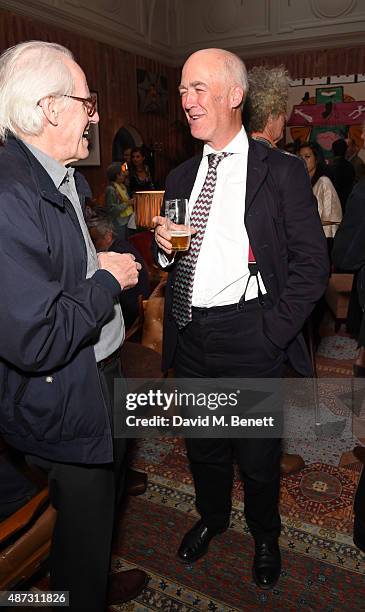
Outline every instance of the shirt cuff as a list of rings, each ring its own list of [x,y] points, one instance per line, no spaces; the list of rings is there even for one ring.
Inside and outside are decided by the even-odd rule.
[[[166,254],[161,251],[159,251],[158,254],[158,261],[159,265],[163,268],[165,268],[174,263],[175,258],[175,254],[170,260],[166,255]]]

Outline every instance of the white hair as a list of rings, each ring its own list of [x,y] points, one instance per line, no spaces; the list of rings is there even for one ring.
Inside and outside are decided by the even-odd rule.
[[[225,68],[230,79],[234,84],[242,87],[244,91],[244,96],[246,96],[249,88],[248,77],[246,67],[242,59],[235,54],[231,52],[225,50],[223,59],[224,59]]]
[[[63,60],[65,56],[73,60],[72,52],[60,45],[43,41],[28,41],[9,48],[0,56],[0,140],[4,141],[8,133],[16,135],[22,133],[30,135],[39,135],[43,128],[44,117],[42,109],[38,104],[41,99],[51,95],[58,97],[72,94],[74,81],[71,71]]]

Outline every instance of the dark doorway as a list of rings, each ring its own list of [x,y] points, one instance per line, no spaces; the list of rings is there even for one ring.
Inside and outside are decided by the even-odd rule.
[[[123,152],[125,149],[132,148],[143,145],[143,139],[137,129],[130,125],[127,125],[120,128],[116,134],[113,141],[112,150],[112,161],[123,161]]]

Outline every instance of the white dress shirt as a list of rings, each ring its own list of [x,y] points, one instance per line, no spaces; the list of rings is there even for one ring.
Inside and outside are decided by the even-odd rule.
[[[248,262],[249,241],[244,222],[248,151],[248,141],[244,127],[222,151],[233,153],[221,161],[217,168],[217,180],[210,212],[196,267],[193,288],[192,305],[196,307],[211,307],[237,303],[245,291],[249,277]],[[203,186],[208,169],[208,154],[219,153],[206,144],[203,150],[203,155],[189,201],[189,211],[191,212]],[[249,280],[245,299],[249,300],[258,297],[256,277]],[[262,294],[266,291],[261,278],[259,278]],[[161,264],[165,258],[160,258]]]

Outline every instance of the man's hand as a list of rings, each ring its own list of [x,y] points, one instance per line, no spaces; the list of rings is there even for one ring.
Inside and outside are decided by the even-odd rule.
[[[175,252],[172,248],[171,239],[171,235],[170,231],[166,229],[166,218],[162,216],[156,216],[152,219],[155,229],[155,240],[159,248],[163,251],[169,256],[174,255]],[[190,231],[191,235],[196,234],[196,229],[190,226]]]
[[[105,269],[113,275],[119,283],[122,289],[126,289],[134,287],[138,281],[139,270],[141,269],[141,264],[135,260],[135,255],[128,253],[121,254],[110,251],[112,252],[102,252],[98,253],[99,269]]]
[[[156,216],[152,219],[155,229],[155,240],[159,248],[167,254],[167,255],[172,256],[173,252],[171,241],[171,234],[166,228],[166,218],[162,216]]]

